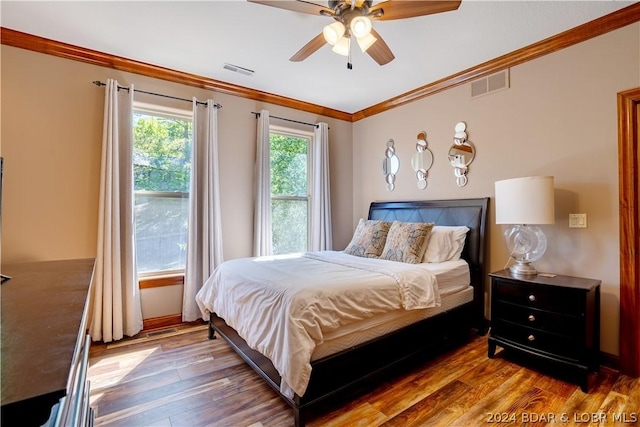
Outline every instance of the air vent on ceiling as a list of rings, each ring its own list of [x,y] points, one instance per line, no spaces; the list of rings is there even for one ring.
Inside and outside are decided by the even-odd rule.
[[[225,69],[245,75],[250,76],[254,74],[254,70],[252,70],[238,66],[232,64],[226,63],[225,63],[223,67]]]
[[[493,74],[481,79],[471,82],[471,97],[473,98],[497,91],[504,90],[509,88],[509,69]]]

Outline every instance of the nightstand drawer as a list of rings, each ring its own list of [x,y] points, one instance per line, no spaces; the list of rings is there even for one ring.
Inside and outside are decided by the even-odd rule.
[[[579,340],[573,338],[565,335],[559,335],[500,320],[492,323],[492,333],[503,339],[511,341],[521,346],[529,348],[533,350],[545,352],[557,356],[575,360],[579,360],[584,350]]]
[[[525,286],[520,283],[501,280],[496,282],[493,288],[493,299],[500,301],[504,301],[528,307],[536,308],[541,310],[554,311],[571,315],[582,315],[584,312],[584,301],[580,294],[564,288],[548,286],[537,286],[529,284]]]
[[[582,316],[569,316],[561,313],[545,311],[533,308],[497,300],[492,312],[496,319],[504,320],[524,326],[563,335],[574,335],[583,328],[584,320]]]

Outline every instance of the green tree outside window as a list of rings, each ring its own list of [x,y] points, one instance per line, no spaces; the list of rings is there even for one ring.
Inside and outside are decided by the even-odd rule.
[[[308,244],[308,152],[309,139],[301,137],[271,132],[270,137],[271,204],[272,210],[272,232],[273,254],[281,254],[303,252],[307,250]]]

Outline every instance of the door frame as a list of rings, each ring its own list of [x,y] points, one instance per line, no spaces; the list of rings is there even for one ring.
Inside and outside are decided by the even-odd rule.
[[[620,266],[620,372],[633,377],[640,377],[640,256],[639,252],[640,236],[639,158],[638,145],[638,118],[640,107],[640,88],[630,90],[618,93],[618,156],[619,202]]]

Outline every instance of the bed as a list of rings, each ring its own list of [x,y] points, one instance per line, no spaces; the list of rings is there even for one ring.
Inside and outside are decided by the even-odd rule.
[[[485,333],[484,303],[485,251],[488,198],[446,200],[371,203],[367,222],[424,226],[431,223],[440,228],[467,228],[456,259],[434,263],[423,263],[422,252],[418,264],[391,261],[363,254],[353,257],[353,251],[329,251],[280,257],[250,258],[226,261],[204,285],[196,298],[205,318],[209,320],[209,339],[221,335],[241,357],[292,407],[295,426],[302,427],[309,412],[326,401],[374,386],[383,375],[413,360],[422,360],[433,352],[456,344],[473,332]],[[290,293],[288,281],[294,284],[295,292]],[[318,292],[325,298],[318,302]]]

